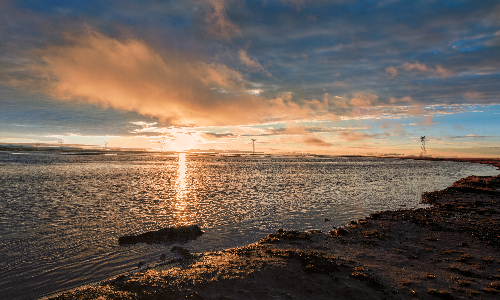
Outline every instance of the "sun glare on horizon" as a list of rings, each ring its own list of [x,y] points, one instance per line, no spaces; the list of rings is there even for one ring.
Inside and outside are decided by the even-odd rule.
[[[170,151],[181,152],[189,150],[194,149],[205,143],[205,139],[201,136],[202,133],[191,130],[184,128],[171,128],[163,130],[164,135],[159,142],[163,151]]]

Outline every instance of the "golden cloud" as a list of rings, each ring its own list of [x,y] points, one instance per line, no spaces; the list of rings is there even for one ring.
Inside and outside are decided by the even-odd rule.
[[[46,75],[49,90],[52,95],[67,99],[81,99],[107,107],[138,112],[144,115],[153,116],[174,124],[198,124],[203,125],[216,124],[251,123],[265,115],[263,109],[269,108],[264,98],[244,93],[243,75],[223,65],[213,63],[209,64],[175,53],[171,53],[161,56],[141,41],[135,40],[119,41],[97,33],[90,33],[82,37],[71,38],[68,44],[51,46],[41,51],[44,63],[36,66],[37,71]],[[238,93],[239,96],[232,97],[231,93]]]
[[[340,115],[353,117],[362,115],[371,109],[371,113],[377,113],[373,108],[381,105],[377,95],[366,92],[359,92],[340,97],[326,94],[320,99],[293,101],[291,93],[284,93],[272,99],[267,99],[246,89],[247,81],[241,73],[222,64],[214,63],[206,63],[194,57],[162,49],[161,54],[143,42],[136,39],[117,40],[95,32],[89,32],[82,36],[68,36],[64,44],[53,45],[35,51],[44,63],[36,63],[33,68],[44,81],[46,92],[59,99],[86,101],[100,106],[129,111],[135,111],[144,115],[158,118],[165,124],[182,126],[237,125],[304,119],[329,120],[338,120]],[[250,59],[243,50],[239,56],[245,63],[255,67],[261,66],[257,61]],[[39,82],[24,83],[35,88],[39,86]]]
[[[331,144],[320,139],[316,137],[310,135],[308,136],[304,136],[303,143],[309,146],[327,147],[331,147]]]
[[[158,118],[163,122],[175,125],[222,125],[253,124],[262,122],[308,118],[314,118],[318,112],[310,107],[309,101],[300,106],[292,100],[291,94],[286,93],[273,99],[267,99],[248,92],[245,88],[245,79],[242,74],[221,64],[213,63],[205,63],[187,55],[165,51],[161,55],[143,42],[135,39],[120,41],[95,32],[91,32],[83,36],[68,38],[65,45],[53,45],[36,52],[42,57],[43,63],[36,64],[34,68],[45,80],[46,88],[51,95],[61,99],[87,101],[101,106],[130,111],[135,111],[141,114]]]
[[[363,133],[358,133],[353,130],[347,130],[339,133],[340,137],[345,141],[349,141],[347,142],[354,141],[358,141],[366,139],[372,138],[376,135]]]

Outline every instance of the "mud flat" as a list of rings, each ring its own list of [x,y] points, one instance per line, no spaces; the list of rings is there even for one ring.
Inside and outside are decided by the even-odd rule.
[[[123,275],[94,286],[87,286],[53,296],[49,299],[479,299],[500,299],[500,176],[492,177],[472,176],[459,180],[445,190],[422,194],[423,201],[433,205],[424,209],[379,212],[326,233],[279,230],[256,243],[243,247],[195,255],[185,258],[172,260],[160,266],[143,270],[134,274]],[[500,160],[489,160],[490,164],[500,166]]]

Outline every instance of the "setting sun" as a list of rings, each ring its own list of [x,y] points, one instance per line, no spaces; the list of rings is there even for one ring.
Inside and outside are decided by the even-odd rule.
[[[197,148],[197,145],[203,144],[204,139],[202,138],[200,133],[190,130],[181,128],[176,128],[174,129],[170,129],[166,130],[167,135],[163,139],[165,145],[163,150],[168,151],[173,151],[180,152],[189,150]]]

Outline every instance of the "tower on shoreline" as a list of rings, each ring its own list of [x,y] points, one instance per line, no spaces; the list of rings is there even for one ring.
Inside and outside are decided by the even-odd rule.
[[[420,138],[421,144],[422,142],[421,149],[422,150],[420,156],[421,158],[426,157],[426,151],[425,144],[426,138],[425,136],[421,136]]]

